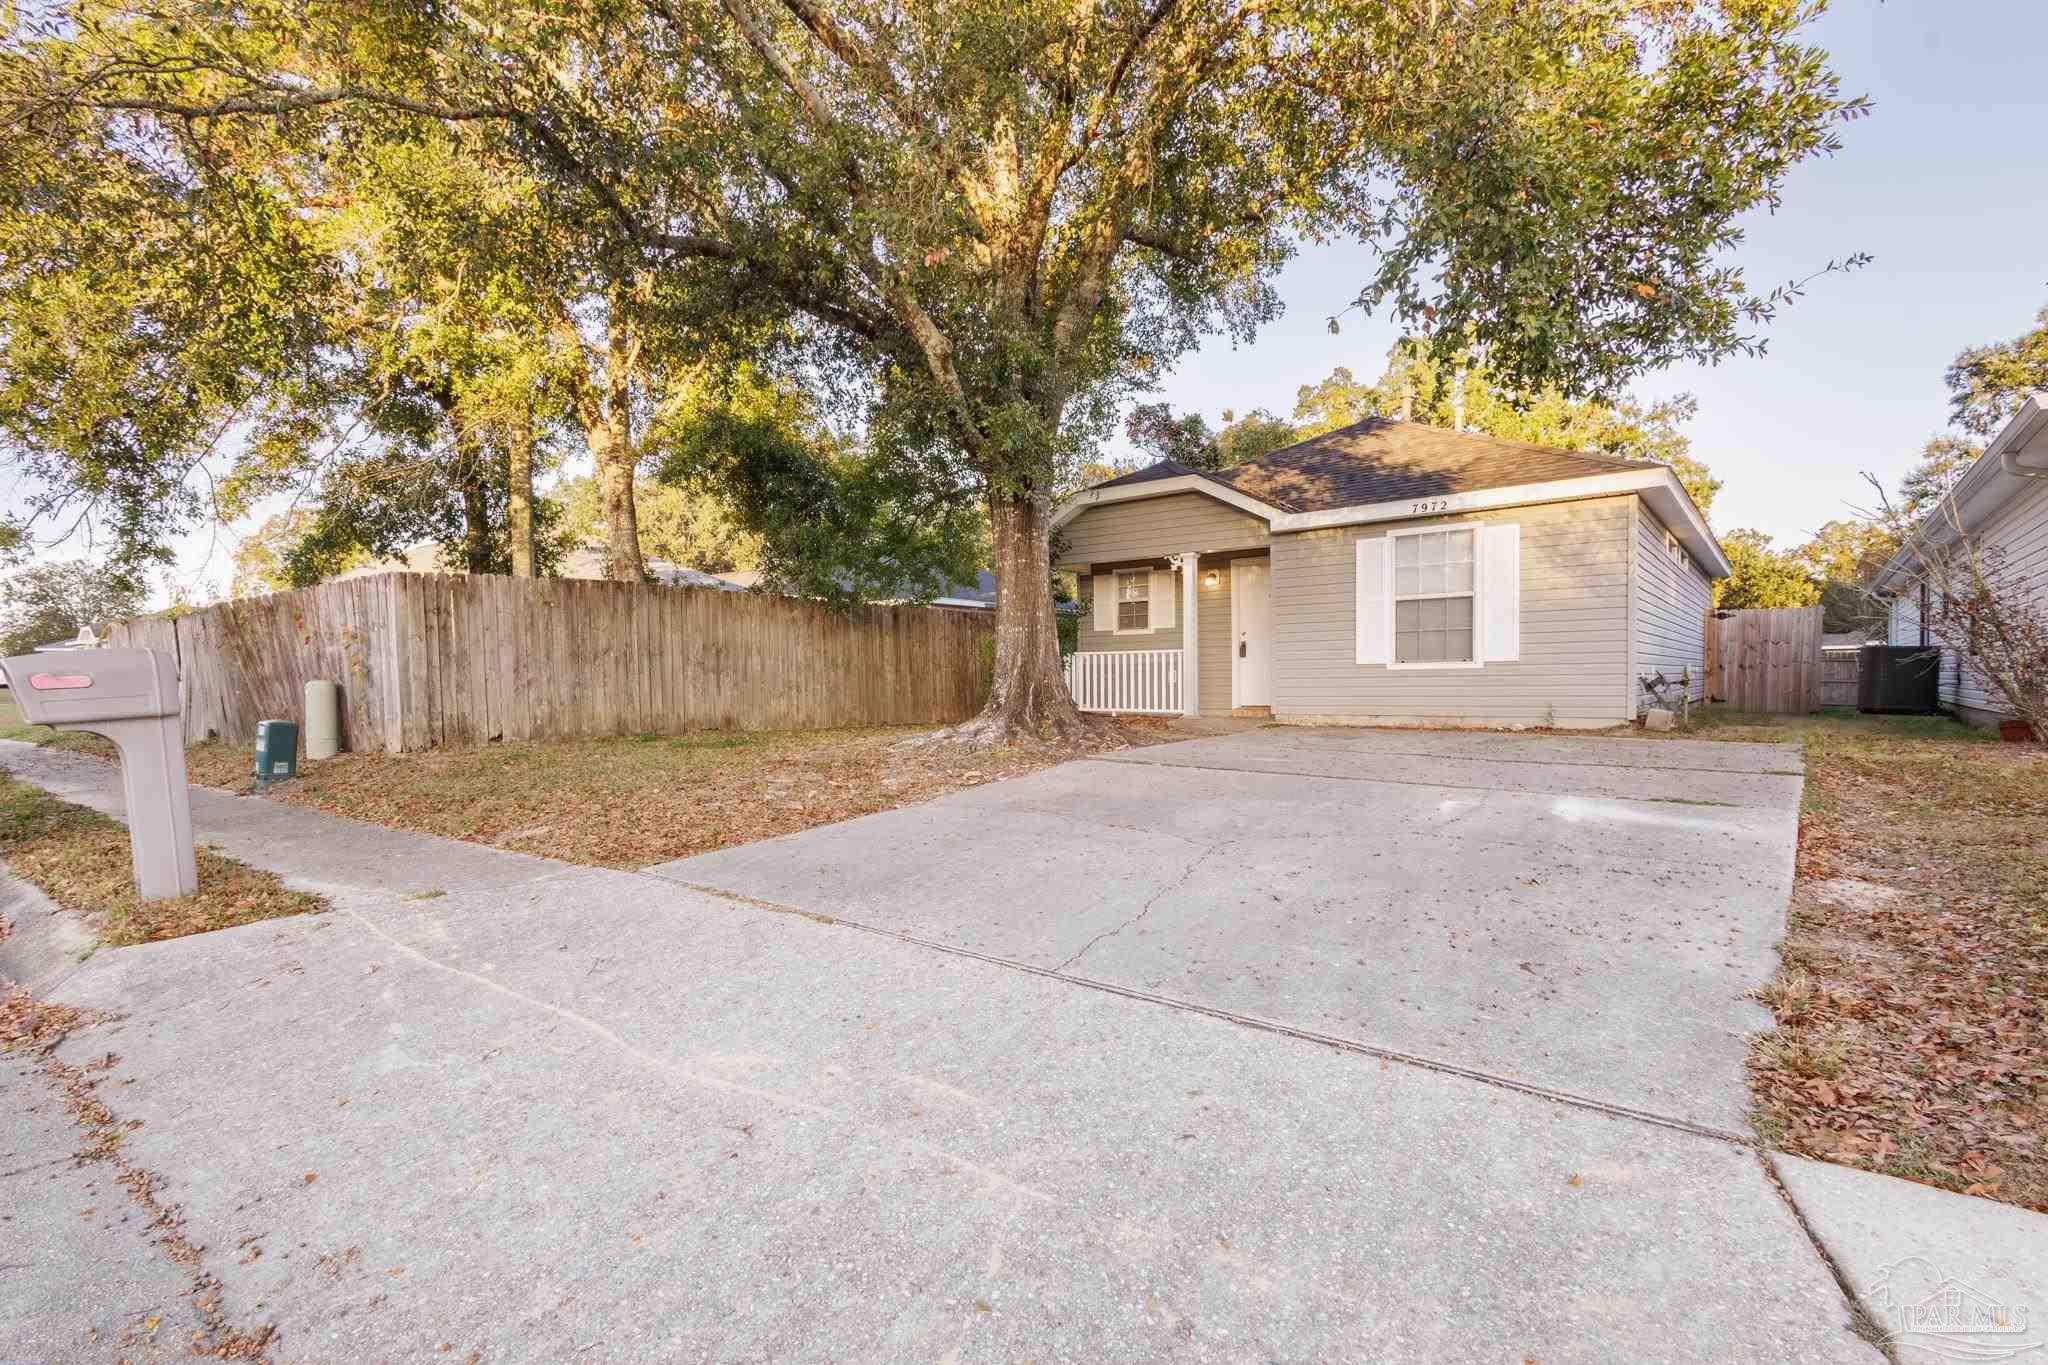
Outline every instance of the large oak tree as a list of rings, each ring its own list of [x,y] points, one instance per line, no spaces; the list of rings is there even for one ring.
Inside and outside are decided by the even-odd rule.
[[[1727,260],[1743,211],[1773,203],[1791,166],[1834,145],[1833,122],[1856,109],[1799,31],[1818,7],[1800,0],[1103,0],[599,0],[531,6],[315,2],[227,9],[203,0],[158,0],[111,16],[93,2],[13,83],[30,106],[94,105],[189,121],[313,117],[344,102],[484,128],[539,176],[587,199],[592,220],[711,325],[722,312],[790,315],[822,363],[856,366],[872,397],[870,427],[903,435],[880,446],[926,453],[937,441],[987,499],[999,585],[994,695],[969,737],[1082,736],[1086,728],[1060,678],[1047,571],[1051,489],[1105,428],[1117,404],[1217,328],[1245,335],[1274,312],[1273,273],[1304,238],[1358,233],[1383,249],[1357,301],[1423,331],[1468,339],[1516,387],[1608,392],[1645,367],[1753,346],[1744,328],[1770,308]]]

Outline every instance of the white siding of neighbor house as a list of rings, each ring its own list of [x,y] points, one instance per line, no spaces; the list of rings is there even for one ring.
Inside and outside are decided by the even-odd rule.
[[[2014,497],[1974,529],[1973,536],[1980,549],[1999,552],[1998,577],[2025,580],[2039,610],[2048,612],[2048,480],[2030,480]],[[1944,647],[1939,698],[1944,705],[1961,708],[1968,719],[1987,724],[2007,713],[2007,706],[1981,674],[1953,649]],[[1891,644],[1920,644],[1917,588],[1908,590],[1892,602],[1887,638]]]
[[[1711,601],[1711,582],[1697,563],[1684,564],[1666,546],[1667,529],[1639,499],[1637,511],[1636,568],[1632,606],[1633,678],[1649,677],[1661,673],[1674,680],[1688,667],[1692,675],[1694,700],[1705,700],[1705,617]],[[1636,682],[1634,691],[1639,712],[1652,703]]]
[[[1403,724],[1602,727],[1630,720],[1630,553],[1635,497],[1625,496],[1282,535],[1273,538],[1274,713],[1281,720]],[[1356,663],[1356,541],[1398,529],[1477,521],[1520,524],[1520,658],[1476,668],[1400,669]]]

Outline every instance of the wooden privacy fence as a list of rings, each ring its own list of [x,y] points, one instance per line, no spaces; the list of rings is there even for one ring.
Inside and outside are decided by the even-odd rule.
[[[1818,708],[1822,665],[1822,607],[1708,611],[1705,624],[1706,684],[1708,697],[1743,710],[1803,714]]]
[[[1829,649],[1823,651],[1819,689],[1819,704],[1823,707],[1855,707],[1858,703],[1861,653],[1860,649]]]
[[[142,618],[115,626],[108,643],[171,650],[179,661],[186,736],[248,738],[261,718],[299,718],[305,681],[324,677],[340,685],[344,747],[396,752],[514,740],[717,729],[807,729],[862,725],[951,723],[970,717],[984,700],[982,649],[993,629],[986,613],[908,606],[833,611],[816,602],[763,594],[591,581],[390,573],[217,606],[174,619]]]

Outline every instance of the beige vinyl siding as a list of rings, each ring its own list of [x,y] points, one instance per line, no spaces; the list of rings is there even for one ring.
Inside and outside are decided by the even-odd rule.
[[[1182,642],[1181,617],[1179,607],[1179,575],[1177,571],[1164,571],[1174,580],[1169,601],[1163,603],[1155,596],[1150,605],[1150,620],[1162,623],[1162,628],[1153,631],[1121,634],[1096,630],[1094,624],[1094,594],[1098,583],[1105,585],[1113,583],[1114,573],[1080,576],[1080,595],[1084,604],[1078,648],[1083,651],[1164,649],[1180,647]]]
[[[1233,629],[1231,595],[1232,585],[1230,560],[1204,559],[1201,571],[1202,580],[1212,571],[1217,573],[1217,585],[1212,588],[1200,582],[1197,593],[1200,712],[1204,715],[1228,715],[1232,708],[1232,665]]]
[[[1273,542],[1274,708],[1277,719],[1424,724],[1607,726],[1627,719],[1629,648],[1629,554],[1634,496],[1625,496],[1275,536]],[[1356,542],[1395,529],[1473,522],[1515,522],[1521,526],[1521,658],[1476,668],[1398,669],[1356,663]]]
[[[1691,669],[1694,700],[1705,700],[1704,621],[1711,599],[1710,581],[1696,563],[1684,564],[1666,546],[1667,529],[1639,499],[1637,518],[1637,564],[1632,619],[1635,664],[1630,678],[1639,712],[1651,703],[1635,679],[1662,674],[1675,680],[1684,669]]]
[[[1265,521],[1201,493],[1190,492],[1102,505],[1084,510],[1060,530],[1064,543],[1058,561],[1065,565],[1112,564],[1163,558],[1192,550],[1203,552],[1266,547],[1268,537]]]
[[[2002,507],[1971,532],[1979,548],[1999,552],[1998,577],[2025,578],[2036,595],[2036,609],[2048,610],[2048,582],[2048,480],[2030,480]],[[1939,693],[1942,704],[1960,709],[1968,720],[1988,724],[2009,712],[2003,700],[1982,675],[1952,648],[1944,647]],[[1911,588],[1893,601],[1887,638],[1894,644],[1919,645],[1918,588]]]
[[[1231,560],[1225,555],[1203,560],[1197,590],[1200,709],[1203,715],[1227,715],[1231,709],[1231,658],[1232,636],[1231,595]],[[1093,575],[1082,575],[1080,592],[1084,607],[1078,648],[1085,651],[1172,648],[1182,647],[1178,597],[1182,586],[1176,573],[1174,626],[1148,634],[1114,634],[1093,629]],[[1218,581],[1213,589],[1200,581],[1213,571]]]

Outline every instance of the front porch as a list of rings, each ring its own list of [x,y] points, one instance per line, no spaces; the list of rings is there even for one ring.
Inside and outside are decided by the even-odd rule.
[[[1194,718],[1270,714],[1270,560],[1263,551],[1189,551],[1152,558],[1066,565],[1081,577],[1087,602],[1078,650],[1065,661],[1067,683],[1081,710],[1094,713]]]

